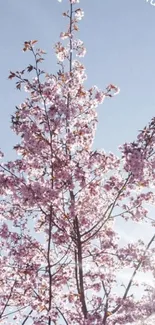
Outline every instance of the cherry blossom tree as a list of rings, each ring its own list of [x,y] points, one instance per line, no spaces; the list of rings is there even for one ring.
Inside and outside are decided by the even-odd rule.
[[[135,323],[151,316],[155,313],[154,288],[146,283],[139,283],[137,275],[139,271],[154,275],[155,263],[154,235],[147,244],[140,237],[137,242],[120,245],[120,239],[115,227],[115,220],[119,218],[127,223],[131,220],[137,222],[148,222],[154,228],[154,221],[149,215],[147,207],[155,204],[154,188],[155,182],[155,118],[139,133],[135,142],[123,144],[120,148],[120,158],[103,150],[93,150],[92,146],[94,141],[97,124],[97,108],[103,101],[116,95],[119,91],[117,86],[110,84],[103,91],[94,86],[87,90],[84,85],[86,78],[85,68],[78,58],[84,56],[86,52],[83,42],[76,38],[79,22],[84,16],[83,10],[79,8],[79,0],[68,0],[69,8],[63,15],[68,21],[68,27],[60,36],[60,41],[54,46],[58,62],[58,74],[45,73],[41,66],[46,53],[37,47],[37,41],[25,41],[23,51],[31,51],[34,62],[21,71],[10,72],[9,79],[16,79],[16,89],[23,89],[28,93],[25,101],[18,106],[12,118],[11,127],[19,138],[19,143],[13,147],[20,157],[14,161],[4,162],[1,151],[0,178],[0,192],[1,196],[0,207],[0,252],[0,324],[15,325],[107,325]],[[128,278],[120,281],[118,275],[127,269],[131,270]],[[31,73],[32,79],[27,75]]]

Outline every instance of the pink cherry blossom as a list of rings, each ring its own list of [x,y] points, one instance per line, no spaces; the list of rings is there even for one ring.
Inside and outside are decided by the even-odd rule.
[[[76,37],[79,22],[84,16],[83,9],[77,8],[78,0],[69,0],[69,10],[62,14],[69,22],[69,27],[60,34],[61,41],[55,44],[54,48],[59,68],[57,74],[47,73],[40,66],[45,53],[42,49],[35,48],[37,41],[25,41],[23,52],[30,51],[35,62],[34,66],[30,64],[22,71],[10,72],[9,80],[15,78],[17,89],[24,89],[26,96],[24,102],[17,106],[11,121],[11,127],[19,139],[14,148],[19,157],[13,161],[3,162],[3,152],[0,152],[1,163],[0,168],[0,233],[1,237],[0,246],[0,323],[10,325],[51,325],[55,324],[84,325],[125,325],[149,319],[155,313],[154,294],[154,285],[148,284],[148,278],[154,278],[155,270],[155,261],[154,234],[147,244],[141,237],[137,241],[121,243],[121,238],[117,230],[117,222],[132,225],[146,223],[155,226],[154,219],[150,217],[149,210],[155,206],[154,188],[155,184],[155,118],[141,131],[133,143],[125,143],[120,148],[119,158],[111,152],[107,153],[103,150],[94,150],[93,146],[98,122],[97,107],[108,99],[118,94],[119,88],[112,83],[103,90],[94,85],[87,90],[85,83],[87,77],[84,65],[75,57],[83,57],[86,52],[83,42]],[[28,80],[24,73],[36,73]],[[139,281],[139,272],[143,272],[143,281]]]

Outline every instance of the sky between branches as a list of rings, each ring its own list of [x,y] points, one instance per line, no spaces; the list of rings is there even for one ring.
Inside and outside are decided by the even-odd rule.
[[[129,142],[135,139],[139,129],[143,128],[155,113],[155,38],[154,34],[155,26],[155,7],[143,0],[81,0],[80,7],[84,9],[85,17],[80,26],[79,38],[83,40],[87,49],[87,54],[84,60],[87,72],[88,78],[86,86],[96,85],[103,90],[110,83],[116,84],[120,87],[121,91],[119,95],[109,100],[105,100],[102,106],[99,106],[99,123],[94,148],[102,148],[118,153],[118,146],[126,141]],[[6,153],[6,158],[11,160],[15,158],[15,154],[13,154],[12,147],[17,140],[10,129],[9,123],[11,114],[13,114],[15,105],[18,105],[24,98],[24,92],[19,92],[15,90],[15,85],[7,79],[10,70],[20,70],[30,63],[33,58],[28,53],[22,53],[23,44],[25,40],[38,39],[40,47],[47,51],[46,61],[43,63],[43,67],[49,72],[53,73],[57,70],[56,59],[53,52],[53,44],[58,41],[60,32],[64,30],[66,20],[62,17],[61,13],[66,10],[67,1],[63,0],[61,4],[55,0],[28,0],[24,1],[16,0],[6,0],[0,2],[0,27],[1,33],[0,38],[1,56],[0,69],[1,73],[0,82],[1,113],[0,126],[0,146],[2,151]],[[139,235],[139,232],[145,233],[146,226],[138,229],[131,227],[127,237],[126,230],[123,225],[122,230],[122,238],[130,239]],[[151,234],[147,233],[146,240],[150,238]]]

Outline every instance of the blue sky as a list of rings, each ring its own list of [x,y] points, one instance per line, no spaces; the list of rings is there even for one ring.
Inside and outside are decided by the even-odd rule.
[[[155,98],[155,38],[154,34],[155,26],[155,7],[145,0],[81,0],[80,6],[85,10],[85,18],[80,24],[80,32],[78,36],[84,41],[87,49],[87,54],[84,61],[87,70],[88,78],[86,86],[97,85],[103,89],[110,83],[114,83],[120,87],[121,91],[119,95],[112,99],[107,99],[102,106],[99,107],[99,123],[95,143],[95,147],[103,147],[108,151],[114,151],[116,154],[118,146],[124,142],[134,140],[138,131],[154,116]],[[56,72],[56,59],[53,53],[53,45],[58,39],[60,32],[64,30],[66,20],[62,17],[61,12],[67,8],[67,0],[63,0],[61,4],[56,0],[28,0],[24,1],[16,0],[6,0],[0,2],[0,39],[1,56],[0,69],[1,73],[0,82],[1,113],[0,124],[0,146],[6,153],[9,159],[13,158],[12,147],[16,140],[10,128],[10,116],[14,111],[14,107],[20,103],[24,97],[24,93],[15,90],[15,86],[14,82],[7,79],[9,70],[20,70],[30,63],[31,59],[30,55],[21,51],[24,40],[39,39],[39,46],[48,52],[45,63],[43,65],[49,73]]]

